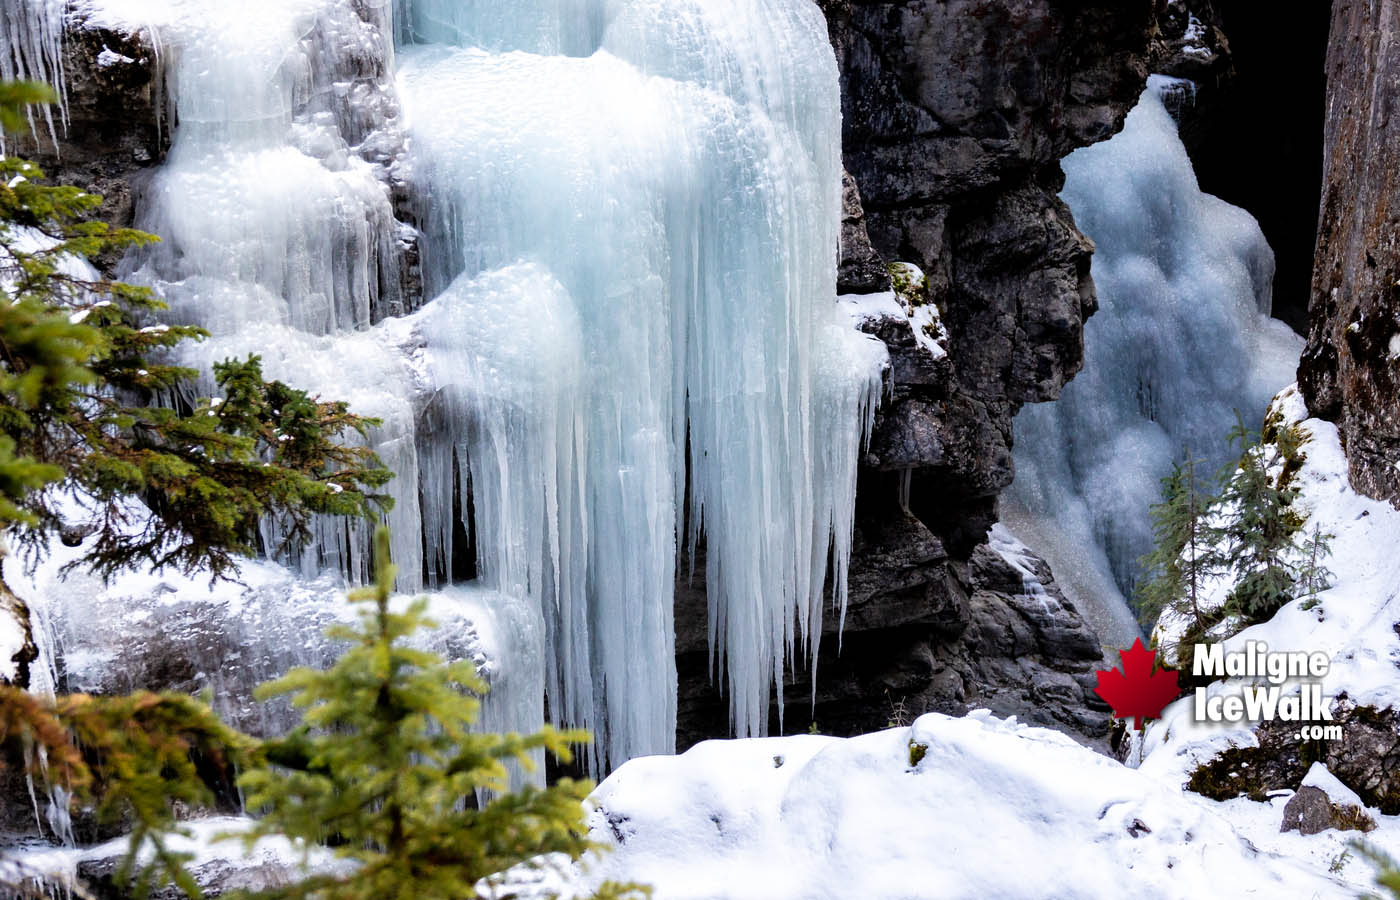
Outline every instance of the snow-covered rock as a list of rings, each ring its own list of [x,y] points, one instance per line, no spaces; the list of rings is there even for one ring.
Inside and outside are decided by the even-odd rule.
[[[264,837],[245,849],[241,836],[252,822],[245,817],[211,817],[187,824],[182,832],[169,836],[167,847],[171,852],[189,854],[187,869],[207,896],[215,897],[238,890],[254,892],[284,884],[302,876],[306,866],[315,871],[344,872],[349,864],[324,847],[310,847],[279,837]],[[101,897],[126,895],[115,886],[113,876],[129,850],[129,838],[121,837],[94,846],[38,850],[0,860],[0,878],[8,883],[27,882],[45,888],[46,896],[93,896],[75,891],[80,886]],[[172,886],[158,886],[151,894],[152,900],[183,900],[185,894]],[[149,859],[149,849],[140,858]]]
[[[1254,847],[1211,804],[1093,752],[1060,734],[999,719],[981,711],[959,719],[930,713],[909,726],[849,739],[810,736],[704,743],[680,756],[642,758],[622,766],[593,793],[590,822],[594,838],[611,846],[590,876],[651,883],[658,898],[985,898],[1251,897],[1347,897],[1354,892],[1323,873]]]
[[[1297,388],[1289,387],[1280,394],[1273,409],[1287,422],[1299,423],[1309,439],[1301,448],[1306,458],[1294,477],[1293,486],[1300,492],[1294,506],[1306,514],[1309,534],[1315,528],[1334,535],[1326,565],[1333,574],[1331,587],[1317,594],[1315,605],[1300,599],[1286,605],[1268,621],[1245,629],[1224,641],[1225,653],[1243,651],[1250,642],[1262,642],[1272,651],[1324,651],[1330,658],[1327,674],[1320,679],[1324,696],[1346,698],[1342,708],[1400,709],[1400,573],[1400,557],[1393,548],[1400,531],[1400,510],[1357,494],[1348,483],[1347,462],[1334,424],[1309,417]],[[1145,769],[1169,764],[1171,779],[1186,773],[1197,763],[1231,746],[1257,746],[1254,728],[1195,723],[1191,698],[1184,698],[1166,709],[1145,735]],[[1239,678],[1220,681],[1209,687],[1210,696],[1241,694],[1244,687],[1264,679]],[[1156,634],[1160,643],[1172,644],[1175,640],[1165,619]],[[1228,593],[1229,584],[1212,586],[1212,595]],[[1332,772],[1347,781],[1346,774],[1333,766]]]

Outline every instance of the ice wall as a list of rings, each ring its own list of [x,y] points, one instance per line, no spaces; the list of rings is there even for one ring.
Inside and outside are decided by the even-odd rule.
[[[351,402],[356,411],[385,420],[373,443],[404,486],[417,482],[413,402],[385,374],[402,366],[397,354],[362,338],[370,323],[404,311],[399,269],[405,228],[394,218],[388,171],[399,155],[388,6],[339,0],[256,0],[235,4],[201,0],[81,0],[89,24],[147,31],[158,51],[174,129],[169,155],[137,197],[137,226],[160,236],[162,242],[126,261],[123,277],[153,286],[170,307],[170,320],[203,325],[214,338],[186,349],[186,362],[205,369],[222,358],[259,353],[268,376]],[[288,560],[311,577],[330,566],[361,578],[368,574],[368,527],[329,520],[318,523],[316,545]],[[403,489],[389,518],[403,589],[419,587],[421,567],[416,491]],[[264,540],[277,547],[282,537],[269,522]]]
[[[1015,420],[1016,480],[1004,503],[1013,518],[1026,517],[1034,532],[1055,535],[1058,548],[1046,547],[1056,571],[1097,590],[1131,598],[1140,558],[1151,549],[1150,505],[1159,499],[1159,480],[1188,448],[1212,468],[1225,461],[1225,438],[1237,411],[1256,427],[1271,396],[1292,380],[1302,340],[1269,315],[1274,260],[1256,222],[1248,213],[1200,191],[1175,124],[1160,98],[1179,83],[1155,75],[1119,135],[1106,142],[1078,150],[1063,162],[1067,180],[1062,193],[1080,228],[1096,242],[1092,273],[1101,306],[1085,327],[1085,365],[1055,403],[1026,406]]]
[[[534,3],[505,17],[494,5],[413,2],[410,35],[447,43],[401,47],[401,78],[424,241],[423,266],[435,324],[425,328],[434,382],[445,386],[442,430],[456,440],[430,444],[424,467],[443,474],[454,460],[477,498],[474,522],[484,579],[541,596],[553,645],[550,704],[570,722],[592,728],[611,761],[672,749],[676,687],[671,604],[678,541],[705,542],[711,642],[730,695],[734,729],[747,735],[766,732],[771,686],[781,687],[782,665],[819,633],[828,564],[835,558],[834,596],[843,602],[857,447],[877,394],[881,349],[837,320],[833,265],[839,209],[839,94],[823,19],[806,1]],[[451,479],[439,473],[424,510],[431,555],[451,539]]]
[[[529,601],[534,617],[512,618],[516,632],[541,631],[547,651],[500,661],[499,678],[543,684],[555,720],[596,733],[595,766],[673,749],[676,695],[672,601],[680,549],[703,543],[715,674],[730,698],[735,731],[762,735],[785,665],[816,646],[828,602],[843,612],[859,445],[870,429],[885,359],[883,345],[855,331],[836,306],[835,268],[840,210],[840,110],[836,68],[822,13],[808,0],[529,0],[519,3],[407,0],[394,6],[357,0],[80,0],[93,23],[149,30],[158,46],[175,128],[170,155],[138,197],[138,223],[163,241],[126,262],[125,277],[151,285],[170,305],[170,320],[202,324],[212,335],[185,356],[202,369],[230,355],[261,354],[266,373],[384,419],[370,441],[396,475],[391,523],[401,588],[446,587],[465,530],[484,592]],[[286,560],[310,580],[327,570],[366,575],[366,529],[326,520],[308,551]],[[400,290],[404,243],[421,251],[422,303]]]

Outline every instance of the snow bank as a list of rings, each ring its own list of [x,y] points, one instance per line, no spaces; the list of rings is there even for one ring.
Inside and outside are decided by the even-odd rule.
[[[1400,645],[1394,627],[1400,616],[1400,555],[1394,551],[1400,530],[1400,510],[1355,493],[1348,482],[1346,460],[1335,425],[1310,417],[1296,386],[1281,391],[1273,406],[1286,421],[1299,423],[1311,439],[1301,448],[1307,457],[1295,476],[1298,508],[1308,513],[1307,530],[1318,527],[1335,535],[1326,565],[1335,574],[1331,588],[1319,594],[1316,607],[1305,611],[1302,599],[1287,605],[1267,622],[1247,628],[1224,642],[1225,653],[1243,650],[1247,642],[1265,642],[1271,652],[1322,651],[1330,656],[1329,672],[1320,681],[1324,696],[1332,698],[1344,692],[1352,703],[1382,708],[1400,706]],[[1181,786],[1196,767],[1228,748],[1259,745],[1252,724],[1204,723],[1194,721],[1192,697],[1185,697],[1165,709],[1161,718],[1149,725],[1143,737],[1140,773],[1166,786]],[[1257,845],[1329,868],[1335,863],[1356,887],[1370,887],[1370,867],[1343,855],[1353,834],[1330,831],[1307,837],[1276,832],[1288,794],[1284,791],[1265,804],[1241,798],[1216,805]],[[1380,827],[1366,839],[1393,855],[1400,854],[1400,817],[1388,817],[1367,809]],[[1211,697],[1239,695],[1256,679],[1232,678],[1213,683],[1208,690]],[[1172,634],[1158,634],[1159,642],[1172,643]],[[1227,587],[1216,585],[1211,593],[1222,596]]]
[[[1252,897],[1347,897],[1354,893],[1320,872],[1256,849],[1208,802],[1081,747],[1063,735],[975,712],[964,718],[927,714],[910,726],[849,739],[810,736],[703,743],[681,756],[635,759],[617,770],[592,796],[592,837],[613,847],[595,868],[592,878],[630,879],[653,884],[658,898],[979,898]]]
[[[1305,611],[1302,599],[1286,605],[1270,621],[1245,629],[1225,642],[1225,653],[1243,651],[1248,641],[1265,642],[1271,652],[1324,651],[1332,659],[1327,675],[1320,680],[1325,696],[1332,697],[1344,692],[1357,706],[1400,707],[1400,646],[1393,626],[1400,620],[1400,554],[1395,553],[1396,536],[1400,534],[1400,512],[1386,503],[1361,496],[1351,489],[1347,475],[1347,462],[1334,424],[1310,417],[1295,386],[1283,390],[1274,404],[1286,421],[1299,423],[1311,439],[1301,448],[1306,458],[1293,481],[1300,494],[1294,504],[1307,514],[1306,530],[1310,533],[1316,527],[1333,534],[1331,556],[1324,562],[1333,574],[1332,587],[1318,595],[1316,607]],[[1252,728],[1203,725],[1192,720],[1190,697],[1167,708],[1161,719],[1147,730],[1145,747],[1148,758],[1169,744],[1174,752],[1161,754],[1161,761],[1171,756],[1208,757],[1229,744],[1253,745]],[[1211,696],[1239,694],[1251,679],[1228,679],[1210,686]],[[1174,643],[1166,617],[1158,627],[1158,643]],[[1229,585],[1212,585],[1211,596],[1224,595]],[[1149,758],[1144,768],[1164,764]]]
[[[283,884],[301,874],[304,865],[315,871],[342,873],[348,871],[349,861],[337,859],[329,849],[309,846],[280,837],[263,837],[245,850],[240,839],[253,820],[243,817],[213,817],[184,824],[184,832],[171,835],[166,842],[170,852],[188,854],[187,868],[202,886],[215,889],[217,893],[239,889],[257,891]],[[80,867],[93,866],[100,869],[125,857],[129,849],[129,838],[120,837],[104,843],[82,848],[59,848],[29,852],[2,862],[13,874],[47,883],[53,896],[74,896],[82,878]],[[143,861],[149,859],[150,850],[148,846],[142,855]]]

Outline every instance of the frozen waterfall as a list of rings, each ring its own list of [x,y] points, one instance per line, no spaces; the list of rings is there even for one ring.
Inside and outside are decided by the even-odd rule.
[[[767,731],[770,691],[798,647],[815,647],[834,542],[837,600],[844,590],[857,445],[877,398],[882,349],[838,321],[833,265],[839,209],[839,95],[821,13],[807,2],[532,3],[507,15],[489,4],[413,2],[400,19],[400,31],[437,43],[401,47],[400,81],[413,155],[409,179],[423,231],[426,337],[433,382],[442,387],[441,440],[425,441],[424,468],[438,492],[423,494],[430,553],[450,558],[452,460],[475,496],[474,530],[484,579],[542,599],[552,646],[550,703],[567,721],[591,728],[611,761],[673,748],[676,715],[672,597],[679,540],[705,541],[711,642],[725,673],[736,732],[757,735]]]
[[[1257,423],[1269,399],[1291,381],[1303,341],[1269,315],[1274,258],[1255,220],[1246,212],[1201,192],[1162,95],[1177,83],[1155,75],[1119,134],[1106,142],[1075,151],[1062,163],[1067,178],[1062,194],[1081,229],[1097,243],[1091,267],[1101,307],[1085,326],[1085,365],[1055,403],[1026,406],[1015,419],[1016,482],[1003,501],[1003,516],[1044,554],[1070,589],[1119,603],[1132,595],[1140,557],[1151,549],[1150,505],[1159,499],[1159,480],[1186,448],[1213,467],[1225,462],[1225,438],[1238,408],[1247,423]],[[1102,635],[1106,643],[1131,642],[1132,622],[1120,614],[1118,628]]]
[[[703,541],[712,655],[738,734],[766,734],[772,693],[802,651],[814,657],[827,604],[843,612],[859,449],[879,398],[884,345],[855,331],[836,306],[835,266],[840,212],[840,110],[836,68],[822,13],[808,0],[404,0],[394,6],[359,0],[80,0],[91,22],[150,33],[160,55],[174,129],[170,153],[138,198],[138,226],[162,235],[161,244],[128,260],[125,277],[153,286],[170,305],[171,320],[202,324],[212,335],[187,356],[201,368],[232,355],[260,353],[266,373],[384,420],[370,442],[394,472],[393,549],[404,591],[427,586],[451,597],[454,565],[471,555],[480,590],[528,648],[533,627],[546,650],[498,660],[540,680],[554,720],[596,733],[596,766],[674,749],[676,698],[672,604],[677,571]],[[286,562],[310,580],[329,570],[364,577],[368,529],[327,520],[311,549]],[[490,724],[528,729],[525,712]]]

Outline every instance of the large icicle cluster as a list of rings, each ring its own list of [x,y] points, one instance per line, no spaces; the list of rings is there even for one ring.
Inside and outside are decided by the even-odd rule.
[[[397,475],[392,525],[403,590],[443,584],[468,551],[489,596],[521,598],[549,651],[511,662],[542,677],[554,718],[597,734],[596,766],[673,749],[676,695],[672,598],[680,560],[703,560],[712,646],[739,733],[763,734],[785,664],[818,642],[826,599],[844,608],[858,453],[878,400],[884,346],[856,332],[837,310],[834,267],[840,210],[839,99],[836,70],[822,15],[808,0],[536,0],[506,5],[469,0],[411,0],[396,7],[344,0],[83,0],[91,22],[153,31],[177,123],[169,156],[138,200],[138,224],[164,240],[129,263],[127,277],[153,285],[171,305],[171,317],[204,325],[213,335],[188,357],[195,365],[256,351],[268,375],[340,399],[384,422],[371,443]],[[330,521],[298,562],[307,577],[329,568],[365,573],[363,530]],[[424,288],[421,308],[400,290],[401,245],[417,238]],[[397,214],[390,186],[412,198]]]
[[[505,15],[489,4],[416,2],[400,22],[401,33],[454,44],[401,47],[403,92],[415,154],[412,176],[426,238],[422,257],[435,325],[423,328],[435,383],[443,388],[449,436],[422,465],[441,474],[455,460],[476,498],[475,530],[484,578],[542,598],[554,648],[551,701],[567,720],[593,728],[610,760],[672,749],[675,711],[671,599],[679,533],[694,557],[703,532],[712,647],[723,661],[735,729],[748,735],[767,731],[770,690],[788,657],[819,634],[824,583],[835,537],[836,593],[843,594],[858,444],[878,391],[880,348],[837,323],[833,260],[839,211],[839,102],[834,66],[819,11],[805,2],[534,3]],[[437,497],[424,496],[429,540],[451,536],[449,477],[439,474]]]
[[[51,85],[58,94],[59,102],[57,108],[61,121],[66,123],[67,109],[62,50],[64,17],[68,0],[0,0],[0,81],[35,81]],[[52,107],[44,107],[40,112],[51,140],[58,138]],[[31,110],[31,125],[38,125]],[[4,148],[4,136],[0,134],[0,148]]]
[[[1110,141],[1078,150],[1063,162],[1067,180],[1062,194],[1080,226],[1097,244],[1091,268],[1101,307],[1085,326],[1085,366],[1055,403],[1027,406],[1015,420],[1016,479],[1010,498],[1044,526],[1032,532],[1061,536],[1057,547],[1039,547],[1074,580],[1093,578],[1098,589],[1131,596],[1139,558],[1151,548],[1150,505],[1159,499],[1159,480],[1187,448],[1210,467],[1224,462],[1226,436],[1238,410],[1247,423],[1257,424],[1271,396],[1291,379],[1302,342],[1281,323],[1269,317],[1274,260],[1257,223],[1247,212],[1201,192],[1173,120],[1159,96],[1174,83],[1155,76],[1120,133]]]

